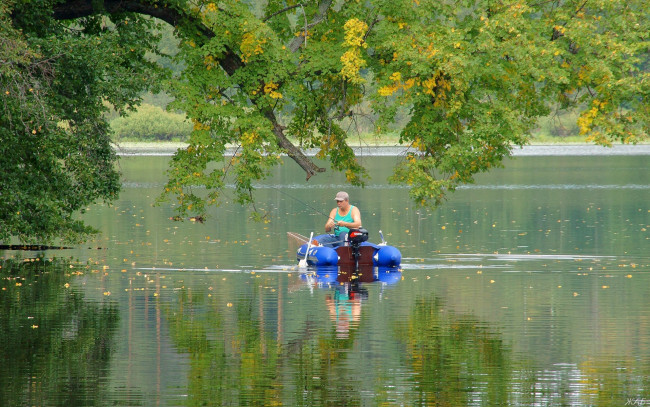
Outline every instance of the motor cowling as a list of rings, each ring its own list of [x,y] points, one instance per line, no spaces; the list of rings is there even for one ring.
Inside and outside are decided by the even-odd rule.
[[[351,229],[349,233],[348,234],[348,241],[353,245],[358,245],[368,240],[368,232],[367,230],[363,228],[358,228],[360,229]]]

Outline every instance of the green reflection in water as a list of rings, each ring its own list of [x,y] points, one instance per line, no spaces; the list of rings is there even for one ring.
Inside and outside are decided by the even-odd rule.
[[[177,300],[166,305],[171,334],[178,350],[191,356],[187,405],[404,405],[466,405],[472,401],[485,405],[500,405],[508,400],[510,379],[513,375],[512,354],[500,335],[473,317],[446,310],[440,298],[432,297],[415,301],[407,318],[391,318],[388,324],[396,329],[379,329],[380,339],[367,331],[377,331],[371,324],[373,310],[365,303],[368,292],[364,285],[342,283],[329,290],[319,290],[321,298],[313,299],[318,304],[325,302],[331,324],[308,315],[317,311],[313,306],[303,310],[300,326],[294,326],[292,338],[285,340],[281,324],[282,314],[271,322],[268,307],[269,295],[263,292],[266,282],[252,286],[247,299],[224,305],[211,294],[205,295],[190,289],[183,289]],[[370,371],[358,358],[377,358],[379,354],[400,367],[392,373],[385,371]],[[383,350],[373,353],[371,342],[380,343]],[[341,325],[341,314],[347,314],[348,324]],[[277,293],[279,305],[284,294]],[[376,360],[369,364],[385,362]]]
[[[469,405],[478,403],[482,405],[505,405],[508,400],[508,385],[513,374],[511,351],[504,345],[501,335],[491,331],[490,327],[468,315],[459,315],[447,309],[438,297],[426,297],[417,299],[404,326],[398,324],[397,335],[405,345],[405,360],[412,372],[412,394],[416,397],[408,404],[421,405]]]
[[[171,337],[179,351],[189,354],[190,362],[188,377],[188,392],[187,405],[265,405],[269,401],[278,400],[281,384],[278,376],[280,351],[277,341],[261,329],[261,321],[251,318],[255,304],[254,300],[238,302],[230,316],[230,323],[226,322],[224,313],[219,310],[215,302],[203,295],[196,295],[190,290],[182,290],[176,303],[166,311],[170,325]],[[227,308],[234,308],[229,302]]]
[[[628,399],[650,397],[649,367],[646,359],[631,347],[629,357],[618,352],[595,354],[576,364],[558,357],[550,366],[542,362],[546,357],[526,348],[526,352],[515,352],[512,345],[519,339],[505,336],[498,324],[484,321],[467,312],[460,312],[440,296],[424,293],[412,299],[400,297],[401,288],[416,284],[402,281],[383,300],[377,301],[379,283],[361,284],[358,290],[346,284],[320,288],[308,299],[291,296],[287,286],[291,279],[265,277],[261,279],[252,274],[238,278],[228,278],[223,287],[204,290],[186,279],[176,300],[165,301],[164,314],[169,322],[172,339],[178,351],[189,356],[187,405],[407,405],[492,406],[581,405],[604,406],[625,405]],[[404,308],[393,308],[395,299],[405,300]],[[348,314],[347,324],[340,324],[342,311]],[[571,344],[558,342],[546,346],[560,348]],[[239,290],[232,303],[223,301]],[[530,335],[524,330],[517,335]]]
[[[0,398],[3,406],[82,406],[103,405],[107,391],[104,385],[112,352],[113,333],[118,321],[118,315],[112,303],[99,304],[86,301],[83,293],[71,288],[72,276],[77,270],[69,261],[58,259],[50,260],[40,257],[31,259],[12,259],[0,261],[0,341],[1,345]]]

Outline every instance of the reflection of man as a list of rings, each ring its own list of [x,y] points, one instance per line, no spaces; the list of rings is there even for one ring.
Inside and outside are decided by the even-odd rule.
[[[342,339],[348,338],[350,329],[357,328],[361,317],[361,300],[358,292],[350,291],[350,284],[343,284],[338,286],[333,297],[329,294],[326,298],[326,302],[330,315],[330,319],[335,323],[336,329],[336,337]]]

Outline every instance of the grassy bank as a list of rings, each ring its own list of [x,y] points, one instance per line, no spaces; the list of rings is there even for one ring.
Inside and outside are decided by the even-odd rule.
[[[192,127],[183,114],[168,112],[159,107],[144,103],[138,111],[126,117],[114,117],[108,119],[115,134],[116,150],[120,153],[127,154],[150,153],[169,154],[186,145],[185,141],[189,138]],[[578,145],[582,144],[589,145],[584,136],[577,135],[578,131],[577,127],[573,124],[577,117],[576,113],[565,113],[561,115],[550,116],[541,120],[539,128],[532,134],[529,145],[554,145],[569,144]],[[379,135],[369,132],[365,132],[348,136],[348,142],[351,146],[358,147],[399,146],[399,133],[396,131]]]

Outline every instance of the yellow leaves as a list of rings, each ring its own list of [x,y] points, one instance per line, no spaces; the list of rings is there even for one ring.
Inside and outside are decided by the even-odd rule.
[[[207,70],[211,70],[213,68],[218,66],[218,62],[216,61],[212,55],[209,55],[204,58],[204,65],[205,65]]]
[[[415,79],[411,78],[402,83],[402,77],[400,72],[395,72],[388,78],[395,83],[388,85],[384,86],[378,89],[378,94],[382,96],[389,96],[396,92],[401,88],[407,90],[411,88],[415,83]]]
[[[421,138],[416,136],[412,144],[413,147],[416,148],[421,151],[425,151],[426,147],[425,143],[424,142]]]
[[[586,139],[587,142],[591,142],[600,145],[606,146],[610,146],[612,145],[611,141],[609,141],[605,135],[600,132],[596,131],[597,132],[592,132]],[[581,134],[582,132],[582,127],[581,129]]]
[[[252,56],[259,55],[263,53],[264,51],[262,47],[267,42],[267,38],[263,37],[259,38],[252,32],[246,32],[242,37],[242,41],[240,45],[240,49],[242,53],[241,57],[243,62],[248,62]]]
[[[283,97],[281,93],[276,91],[277,87],[278,89],[278,84],[277,84],[273,82],[270,82],[264,85],[264,93],[268,95],[270,97],[274,99],[279,99]]]
[[[244,132],[241,137],[242,146],[251,146],[257,144],[257,143],[260,138],[257,132],[252,131],[250,132]]]
[[[431,77],[427,79],[422,82],[423,92],[436,97],[434,104],[435,106],[439,106],[446,98],[447,92],[451,90],[451,83],[446,79],[444,77],[441,71],[439,71]]]
[[[364,22],[356,18],[352,18],[345,23],[344,28],[345,32],[344,45],[352,47],[365,47],[366,49],[367,45],[364,41],[364,37],[365,33],[368,29],[368,25]]]
[[[342,63],[342,68],[340,72],[341,76],[343,77],[352,83],[359,84],[363,83],[366,81],[360,76],[359,72],[362,67],[366,66],[366,62],[361,56],[361,54],[358,48],[351,48],[342,55],[340,59]]]
[[[592,107],[590,110],[583,112],[580,116],[577,121],[580,130],[580,134],[584,135],[589,133],[592,129],[594,120],[598,117],[600,111],[605,109],[607,105],[607,101],[601,101],[595,98],[592,102]],[[609,143],[606,139],[606,137],[601,134],[597,132],[590,135],[587,139],[589,141],[599,143],[597,144],[609,145]]]
[[[348,182],[352,182],[355,178],[356,180],[356,176],[352,170],[348,169],[345,173],[347,183]]]
[[[434,89],[436,86],[436,81],[435,76],[430,78],[429,78],[422,82],[422,86],[424,87],[424,93],[432,95],[434,95]]]
[[[212,12],[216,12],[218,11],[217,7],[215,3],[209,3],[206,8],[208,11]]]
[[[582,66],[578,72],[578,77],[581,81],[587,79],[590,73],[590,69],[586,66]]]
[[[434,48],[433,43],[430,43],[427,47],[424,53],[426,55],[427,59],[430,59],[434,57],[439,51],[438,49]]]
[[[196,131],[206,130],[210,130],[210,125],[206,125],[195,119],[193,119],[193,129]],[[188,148],[188,152],[192,152],[193,151],[193,147],[191,146],[189,147]]]
[[[340,72],[341,76],[352,83],[360,84],[366,81],[359,74],[360,69],[366,66],[366,62],[361,55],[360,48],[368,47],[364,40],[364,35],[368,28],[367,24],[360,20],[354,18],[347,21],[344,26],[345,34],[343,45],[350,48],[340,57],[342,68]]]
[[[451,83],[445,79],[441,77],[438,80],[438,86],[447,91],[450,91],[451,89]]]
[[[399,86],[394,84],[390,85],[384,86],[378,89],[378,94],[382,96],[389,96],[396,92],[398,89],[399,91]]]

